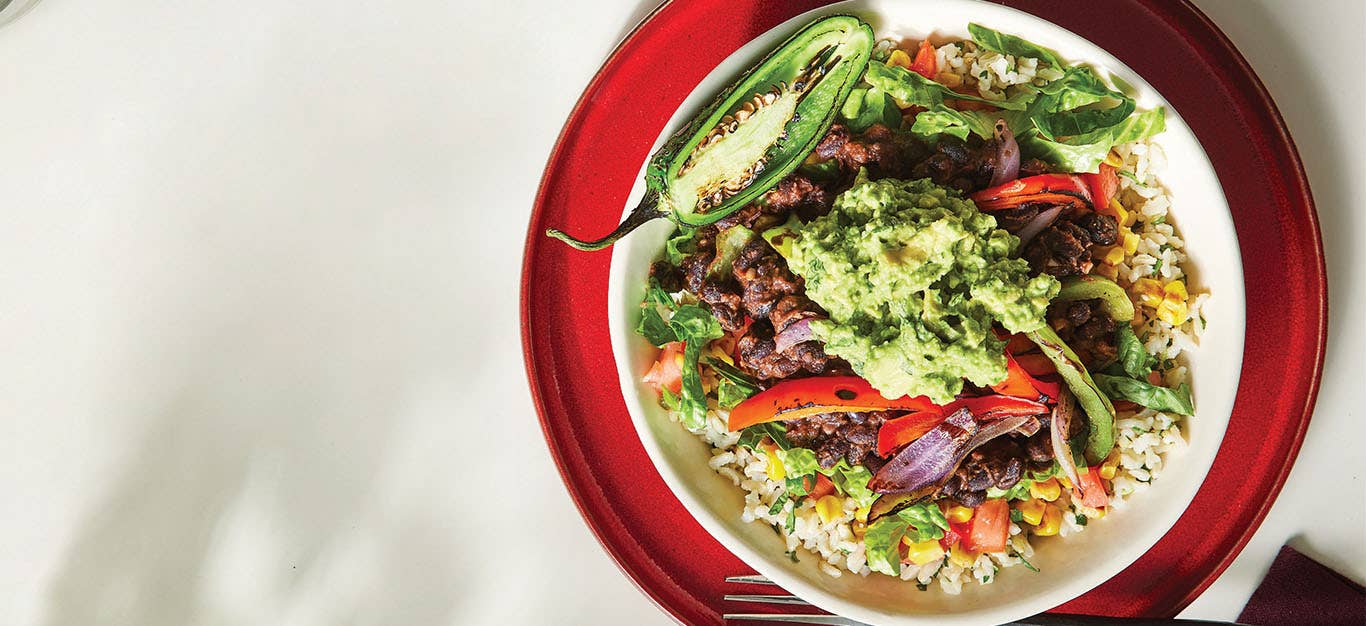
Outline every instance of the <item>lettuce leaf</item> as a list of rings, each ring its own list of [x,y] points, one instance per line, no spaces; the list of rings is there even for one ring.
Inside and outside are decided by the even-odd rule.
[[[1025,110],[1038,94],[1031,88],[1024,88],[1012,97],[1001,100],[990,100],[977,96],[955,92],[948,87],[899,66],[890,66],[880,63],[873,63],[868,66],[864,77],[865,81],[901,102],[916,105],[934,111],[946,108],[944,102],[945,98],[987,103],[1005,110]]]
[[[1100,388],[1110,398],[1127,400],[1151,409],[1183,415],[1193,415],[1194,411],[1189,385],[1183,383],[1175,389],[1158,386],[1147,382],[1130,378],[1097,373],[1093,377]]]
[[[904,536],[909,536],[914,543],[942,538],[949,527],[947,522],[936,503],[922,502],[880,518],[868,525],[864,538],[866,558],[870,569],[894,576],[900,575],[901,558],[898,546]]]
[[[1125,374],[1135,379],[1144,379],[1152,370],[1152,363],[1153,359],[1148,353],[1129,324],[1120,324],[1116,332],[1116,338],[1118,358],[1117,364]]]
[[[1045,160],[1069,172],[1097,172],[1100,164],[1113,146],[1150,137],[1165,130],[1165,109],[1159,108],[1132,115],[1117,125],[1088,133],[1051,141],[1039,135],[1037,129],[1017,139],[1024,155]]]
[[[942,134],[952,135],[964,141],[970,132],[986,139],[992,138],[994,131],[995,117],[980,111],[961,111],[945,108],[939,110],[925,111],[918,113],[910,130],[916,134],[927,138]]]
[[[1002,33],[975,23],[969,23],[968,28],[972,39],[980,46],[989,50],[1018,57],[1036,58],[1056,67],[1064,67],[1063,63],[1056,53],[1046,48],[1037,45],[1015,36]]]
[[[819,468],[814,451],[804,448],[779,449],[777,455],[782,464],[786,474],[785,489],[789,497],[798,498],[807,495],[814,486]]]
[[[845,102],[841,110],[841,117],[845,120],[848,127],[855,132],[863,132],[876,123],[880,123],[890,128],[899,128],[901,123],[901,113],[895,101],[888,95],[876,87],[866,89],[860,88],[853,91]]]

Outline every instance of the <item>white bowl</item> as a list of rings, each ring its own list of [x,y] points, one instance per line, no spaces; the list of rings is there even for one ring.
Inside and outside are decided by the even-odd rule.
[[[1012,567],[990,585],[965,584],[961,595],[943,594],[935,584],[922,593],[913,584],[882,575],[830,577],[818,569],[818,557],[801,552],[796,564],[788,558],[784,543],[765,522],[742,522],[743,491],[708,467],[709,446],[668,418],[652,390],[640,382],[657,351],[633,331],[650,263],[659,256],[673,225],[664,219],[647,225],[614,246],[608,300],[610,325],[623,395],[643,444],[667,484],[707,531],[749,565],[784,588],[826,610],[872,624],[918,625],[1000,623],[1042,612],[1087,592],[1133,563],[1173,526],[1195,495],[1215,457],[1231,414],[1241,366],[1244,331],[1244,296],[1241,261],[1231,217],[1218,180],[1205,153],[1176,111],[1143,79],[1098,46],[1047,21],[1010,8],[969,0],[846,1],[792,18],[736,51],[698,85],[660,136],[657,147],[729,81],[804,24],[823,14],[852,13],[871,23],[878,36],[967,38],[969,21],[1014,34],[1054,50],[1069,61],[1086,63],[1130,86],[1140,108],[1167,107],[1167,130],[1156,138],[1166,151],[1169,165],[1161,179],[1173,199],[1172,220],[1185,237],[1192,290],[1208,290],[1213,294],[1204,311],[1210,324],[1198,349],[1188,355],[1198,414],[1183,428],[1190,446],[1170,454],[1164,472],[1147,491],[1131,496],[1129,506],[1087,527],[1083,534],[1035,541],[1036,554],[1031,560],[1043,573]],[[638,184],[626,209],[632,207],[644,188]]]

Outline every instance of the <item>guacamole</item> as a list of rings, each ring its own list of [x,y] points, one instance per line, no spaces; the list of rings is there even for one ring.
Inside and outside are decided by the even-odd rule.
[[[789,253],[789,267],[805,279],[807,295],[829,313],[830,319],[811,323],[814,336],[824,342],[826,352],[847,359],[858,374],[889,398],[924,395],[937,403],[948,403],[962,390],[964,378],[982,387],[1001,382],[1007,376],[1003,342],[991,331],[994,322],[1011,332],[1026,332],[1043,326],[1046,307],[1059,290],[1059,282],[1048,274],[1031,278],[1027,261],[1013,257],[1019,241],[958,193],[924,180],[906,181],[888,179],[859,183],[837,198],[830,213],[799,227]]]

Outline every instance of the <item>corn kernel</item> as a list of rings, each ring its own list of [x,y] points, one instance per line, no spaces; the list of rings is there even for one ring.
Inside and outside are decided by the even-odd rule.
[[[960,75],[949,72],[941,72],[936,77],[935,81],[948,87],[953,88],[961,86],[962,82],[962,78]]]
[[[1105,507],[1098,508],[1080,507],[1082,514],[1089,519],[1096,520],[1101,519],[1105,517],[1107,508]]]
[[[866,505],[856,510],[855,515],[855,523],[866,523],[870,512],[870,506]]]
[[[949,554],[949,561],[958,566],[964,568],[971,568],[977,559],[977,553],[968,551],[962,548],[961,544],[955,543],[951,548]]]
[[[1111,246],[1097,250],[1100,254],[1099,259],[1101,263],[1109,265],[1117,265],[1124,260],[1125,252],[1120,246]]]
[[[843,498],[835,495],[828,495],[821,498],[816,502],[815,507],[817,513],[823,523],[826,524],[841,517],[843,512]]]
[[[1056,479],[1063,488],[1070,491],[1072,488],[1072,484],[1069,478],[1065,476],[1057,476]]]
[[[1139,296],[1139,303],[1150,308],[1157,308],[1163,301],[1165,297],[1165,291],[1161,282],[1150,278],[1141,278],[1133,284],[1133,291],[1137,292]]]
[[[1107,155],[1104,160],[1104,162],[1112,167],[1119,168],[1123,166],[1123,160],[1117,152],[1112,149]]]
[[[1062,523],[1062,512],[1059,507],[1052,505],[1046,505],[1041,521],[1033,530],[1033,533],[1038,536],[1053,536],[1058,534]]]
[[[1035,482],[1030,485],[1030,492],[1033,497],[1041,499],[1045,501],[1051,502],[1055,500],[1060,496],[1061,488],[1056,479],[1050,477],[1047,481]]]
[[[1100,264],[1095,267],[1095,273],[1112,281],[1118,281],[1118,265],[1108,264]]]
[[[1126,254],[1134,254],[1136,251],[1141,238],[1138,234],[1132,232],[1126,227],[1122,227],[1121,243],[1122,247]]]
[[[892,51],[886,62],[886,66],[898,66],[909,70],[911,68],[912,62],[911,58],[905,51],[898,49]]]
[[[1106,480],[1113,480],[1116,474],[1120,460],[1118,452],[1115,451],[1104,461],[1099,471],[1100,476]]]
[[[770,449],[765,451],[768,461],[768,467],[767,472],[771,480],[782,483],[785,479],[785,469],[775,450]]]
[[[1038,525],[1042,518],[1046,505],[1042,500],[1035,498],[1017,503],[1016,508],[1021,514],[1023,521],[1032,525]]]
[[[1184,323],[1189,315],[1188,305],[1184,301],[1180,301],[1171,299],[1164,299],[1157,308],[1156,314],[1159,319],[1174,326],[1177,326]]]
[[[1166,297],[1170,299],[1185,301],[1188,297],[1188,293],[1185,285],[1183,281],[1178,280],[1169,282],[1164,289]]]
[[[924,565],[935,562],[943,558],[945,553],[938,540],[929,540],[923,542],[907,544],[907,560],[916,565]]]
[[[956,505],[949,508],[945,514],[947,520],[954,523],[964,523],[970,520],[975,512],[972,508],[959,505]]]

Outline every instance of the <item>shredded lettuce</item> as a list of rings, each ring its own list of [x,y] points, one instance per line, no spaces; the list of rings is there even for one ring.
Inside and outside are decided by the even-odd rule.
[[[920,542],[942,538],[949,525],[936,503],[922,502],[880,518],[868,525],[864,536],[865,550],[868,565],[872,570],[893,576],[900,575],[901,558],[898,546],[903,537],[910,537],[912,542]]]
[[[839,463],[829,470],[821,470],[828,476],[839,491],[845,495],[855,500],[861,508],[871,506],[872,502],[879,496],[866,487],[872,476],[868,469],[862,465],[850,466],[843,458]]]
[[[719,323],[708,311],[697,305],[686,305],[679,308],[669,320],[669,324],[679,341],[685,342],[684,353],[684,361],[681,372],[682,384],[679,406],[679,411],[685,426],[694,430],[703,427],[706,421],[707,401],[699,370],[701,350],[710,341],[724,335]]]
[[[676,266],[680,264],[685,256],[695,251],[694,233],[691,229],[683,228],[679,228],[675,233],[666,243],[665,251],[665,258],[671,264]]]
[[[751,387],[746,387],[731,380],[723,378],[718,385],[718,405],[723,408],[730,409],[751,396],[757,391]]]
[[[786,450],[792,447],[785,435],[785,428],[781,422],[767,422],[744,428],[736,445],[751,449],[756,449],[760,442],[766,437],[771,438],[780,450]]]
[[[647,339],[653,346],[660,347],[672,342],[677,341],[677,337],[669,323],[665,321],[657,308],[653,306],[643,306],[641,318],[637,326],[636,331]]]

